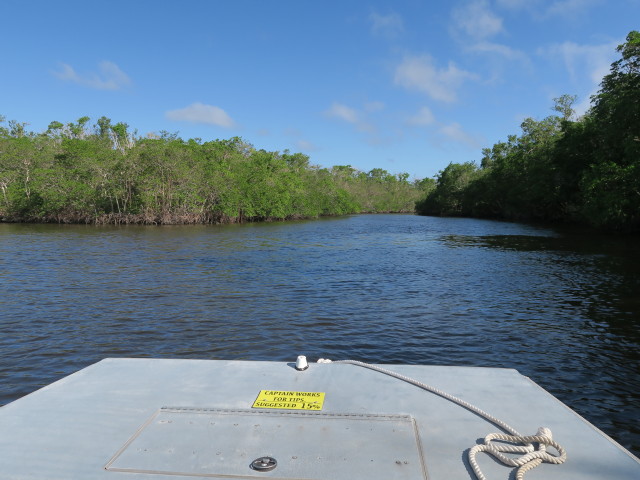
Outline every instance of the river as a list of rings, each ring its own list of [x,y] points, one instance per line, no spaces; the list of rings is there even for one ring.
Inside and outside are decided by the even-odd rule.
[[[370,362],[483,366],[517,368],[636,454],[640,455],[640,254],[638,238],[603,236],[581,231],[484,220],[424,217],[409,215],[361,215],[306,221],[218,226],[115,227],[0,224],[0,404],[5,404],[105,357],[236,359],[293,361],[299,353],[310,358],[357,359]]]

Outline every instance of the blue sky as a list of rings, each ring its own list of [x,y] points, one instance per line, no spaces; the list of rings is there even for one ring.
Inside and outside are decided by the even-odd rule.
[[[306,153],[313,163],[325,167],[349,164],[363,172],[380,167],[392,173],[408,172],[413,179],[433,176],[451,162],[480,161],[482,149],[517,133],[524,117],[540,119],[552,114],[553,99],[563,94],[578,95],[577,110],[584,113],[603,76],[618,57],[615,49],[631,30],[640,30],[640,0],[587,0],[321,1],[115,0],[103,2],[3,0],[0,4],[0,29],[3,39],[0,76],[0,116],[30,124],[27,129],[44,132],[51,121],[72,122],[85,115],[94,123],[102,115],[127,123],[141,135],[161,131],[178,132],[183,139],[200,137],[203,141],[240,136],[258,148]]]

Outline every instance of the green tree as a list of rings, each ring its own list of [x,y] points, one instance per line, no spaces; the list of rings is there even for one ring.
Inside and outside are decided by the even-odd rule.
[[[624,230],[636,230],[640,229],[640,143],[640,32],[632,31],[627,35],[625,43],[618,46],[617,51],[621,54],[621,58],[612,64],[610,73],[604,77],[599,91],[592,99],[592,108],[589,114],[592,118],[593,128],[597,133],[597,142],[592,153],[592,166],[585,170],[581,182],[581,187],[584,197],[583,215],[595,225],[608,228]]]
[[[453,216],[466,214],[470,208],[465,201],[466,191],[471,182],[478,177],[478,167],[472,162],[467,162],[463,164],[451,163],[443,170],[438,174],[435,188],[421,201],[417,205],[417,211],[422,214],[439,215],[448,215]]]

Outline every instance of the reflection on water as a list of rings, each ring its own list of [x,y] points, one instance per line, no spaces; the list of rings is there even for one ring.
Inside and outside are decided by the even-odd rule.
[[[484,248],[517,252],[526,255],[530,252],[546,252],[546,255],[536,255],[537,260],[546,265],[552,260],[562,271],[558,276],[566,284],[564,300],[570,305],[581,305],[589,308],[589,318],[608,323],[609,328],[617,329],[624,338],[632,337],[635,344],[639,343],[640,330],[638,326],[640,307],[640,287],[638,237],[579,236],[554,234],[556,235],[491,235],[479,236],[457,235],[443,235],[441,240],[450,247],[473,248]],[[589,281],[584,280],[587,273]]]
[[[394,215],[375,215],[283,223],[220,226],[114,227],[35,225],[0,225],[0,316],[0,403],[6,403],[100,359],[111,356],[277,360],[290,361],[302,353],[310,357],[351,358],[380,363],[410,363],[514,367],[537,382],[637,454],[640,450],[640,429],[631,419],[640,418],[640,302],[640,262],[636,239],[610,237],[503,222]]]

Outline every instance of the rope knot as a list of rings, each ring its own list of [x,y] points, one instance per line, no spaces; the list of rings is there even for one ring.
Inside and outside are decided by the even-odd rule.
[[[562,464],[566,459],[566,453],[563,447],[553,440],[551,429],[544,427],[540,427],[535,435],[527,436],[494,433],[487,435],[484,439],[484,443],[476,445],[469,450],[468,459],[478,480],[486,480],[477,463],[475,455],[479,452],[486,452],[507,466],[519,467],[516,473],[516,480],[522,480],[526,472],[543,463]],[[557,451],[558,455],[549,454],[546,447],[551,447]],[[519,457],[511,457],[504,454],[523,454]]]
[[[552,431],[547,427],[539,427],[537,431],[536,436],[544,436],[549,438],[549,440],[552,440]]]

